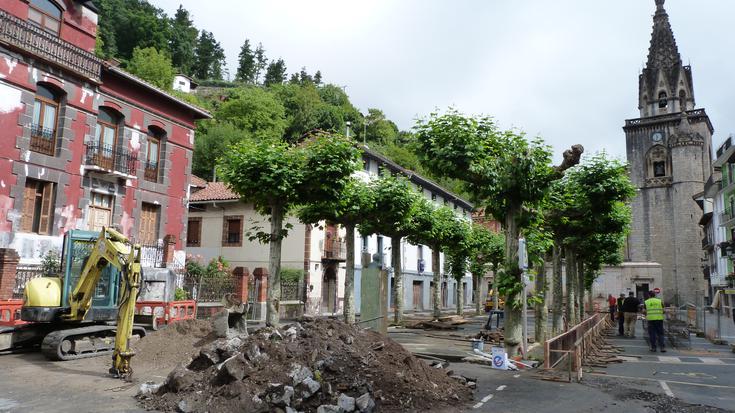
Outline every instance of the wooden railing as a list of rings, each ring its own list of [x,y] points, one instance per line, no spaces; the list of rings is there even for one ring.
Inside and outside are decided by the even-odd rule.
[[[56,36],[41,29],[4,11],[0,10],[0,43],[28,52],[36,57],[74,72],[96,82],[100,82],[101,60],[93,54],[62,40]]]

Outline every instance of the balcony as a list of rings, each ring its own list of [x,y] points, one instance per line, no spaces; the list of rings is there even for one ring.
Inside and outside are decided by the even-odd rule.
[[[144,162],[144,179],[151,182],[158,182],[158,162]]]
[[[322,259],[331,260],[342,261],[346,260],[346,242],[342,239],[334,239],[330,240],[326,240],[325,243],[323,252]]]
[[[38,58],[71,71],[98,83],[100,78],[101,60],[93,54],[75,46],[39,28],[4,11],[0,10],[0,44],[24,51]]]
[[[42,126],[34,124],[30,126],[31,132],[31,136],[30,147],[31,151],[37,152],[51,156],[55,156],[56,147],[55,142],[56,131],[52,129],[42,127]]]
[[[91,166],[93,169],[122,174],[127,177],[135,177],[136,171],[137,156],[124,149],[114,147],[107,145],[101,145],[96,142],[91,142],[87,144],[86,155],[86,165]]]

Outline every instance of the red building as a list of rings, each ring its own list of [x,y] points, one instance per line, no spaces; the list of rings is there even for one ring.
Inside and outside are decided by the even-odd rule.
[[[94,56],[97,21],[96,9],[89,0],[2,0],[0,14],[0,247],[17,249],[22,261],[36,262],[47,250],[60,247],[63,234],[70,229],[96,230],[103,226],[118,226],[123,233],[143,243],[153,244],[166,237],[175,242],[177,250],[184,250],[188,191],[196,120],[211,117],[206,111],[191,105]]]

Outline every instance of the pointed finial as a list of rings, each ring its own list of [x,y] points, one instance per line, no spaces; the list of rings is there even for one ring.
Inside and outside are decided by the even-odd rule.
[[[656,5],[657,7],[657,11],[662,11],[664,10],[664,6],[665,0],[655,0]]]

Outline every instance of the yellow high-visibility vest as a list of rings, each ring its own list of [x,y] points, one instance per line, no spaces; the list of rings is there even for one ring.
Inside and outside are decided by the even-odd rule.
[[[646,316],[647,320],[655,321],[656,320],[664,320],[664,315],[662,302],[659,298],[652,297],[645,301],[646,312]]]

